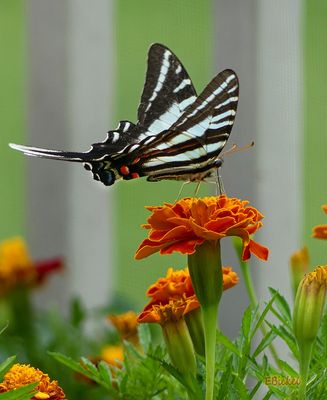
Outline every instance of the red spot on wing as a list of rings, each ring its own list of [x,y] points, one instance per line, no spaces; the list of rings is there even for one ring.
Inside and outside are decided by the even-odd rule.
[[[131,172],[131,177],[132,179],[139,178],[140,177],[138,173],[134,172],[132,174]]]
[[[120,173],[123,175],[128,175],[129,173],[130,172],[128,167],[126,166],[121,166],[120,169]]]

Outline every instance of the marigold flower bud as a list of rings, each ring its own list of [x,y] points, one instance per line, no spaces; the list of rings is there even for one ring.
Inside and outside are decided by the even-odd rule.
[[[327,287],[327,266],[318,266],[313,272],[306,274],[300,283],[297,292],[294,306],[293,325],[295,336],[298,342],[313,341],[317,334],[321,322],[321,318],[325,302]]]

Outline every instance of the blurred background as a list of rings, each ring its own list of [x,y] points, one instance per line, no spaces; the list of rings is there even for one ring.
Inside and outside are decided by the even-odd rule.
[[[290,300],[289,255],[306,243],[312,255],[310,265],[326,264],[326,243],[310,239],[312,226],[325,222],[320,206],[327,203],[326,185],[327,67],[327,3],[323,0],[256,0],[177,0],[92,0],[1,0],[0,5],[0,145],[0,175],[2,186],[0,201],[0,240],[17,235],[25,237],[34,259],[61,255],[66,261],[66,273],[52,278],[48,285],[35,293],[35,301],[41,308],[56,304],[64,311],[71,296],[80,296],[89,309],[119,301],[139,311],[146,302],[145,290],[170,267],[185,268],[186,258],[181,256],[152,257],[136,262],[134,252],[147,233],[139,227],[146,221],[148,213],[143,206],[174,202],[181,184],[173,182],[148,183],[144,180],[120,182],[109,188],[104,187],[79,165],[28,158],[8,148],[8,142],[58,149],[84,151],[93,143],[104,140],[107,130],[115,128],[121,119],[136,121],[136,112],[144,81],[148,47],[155,42],[164,43],[181,59],[199,93],[215,74],[225,68],[234,68],[240,79],[240,97],[238,113],[228,147],[235,143],[242,146],[255,140],[255,147],[247,151],[227,156],[221,172],[228,195],[247,199],[265,215],[264,226],[256,238],[271,249],[270,259],[266,264],[252,260],[251,266],[259,297],[265,299],[269,285],[277,288]],[[220,318],[223,329],[232,335],[237,332],[242,313],[248,302],[242,282],[224,296]],[[230,243],[226,238],[223,252],[224,264],[238,268]],[[202,194],[214,193],[215,187],[202,184]],[[183,194],[194,195],[195,185],[188,185]]]

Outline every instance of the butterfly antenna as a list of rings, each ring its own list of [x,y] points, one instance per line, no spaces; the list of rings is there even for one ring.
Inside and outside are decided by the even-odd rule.
[[[239,147],[235,144],[233,144],[231,148],[228,150],[227,150],[221,154],[221,157],[232,154],[238,152],[245,151],[253,147],[254,147],[255,144],[253,140],[252,142],[242,147]]]

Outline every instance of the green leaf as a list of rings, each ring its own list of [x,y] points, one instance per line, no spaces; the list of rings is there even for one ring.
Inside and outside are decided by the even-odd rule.
[[[28,400],[32,399],[35,393],[35,388],[38,384],[38,382],[23,386],[8,392],[2,393],[0,395],[0,399],[3,400]]]
[[[240,379],[239,376],[235,375],[234,384],[236,388],[238,395],[240,399],[250,399],[248,391],[243,381],[243,380]]]
[[[273,304],[275,300],[275,295],[267,304],[264,309],[259,318],[251,334],[251,339],[252,339],[257,331],[261,326],[262,325],[267,314],[271,309],[272,305]]]
[[[252,306],[249,306],[245,311],[243,316],[241,328],[245,339],[248,341],[250,331],[252,320],[252,310],[253,310]]]
[[[82,366],[92,373],[93,375],[98,376],[98,372],[97,368],[89,359],[85,357],[81,357]]]
[[[255,395],[259,389],[262,384],[261,380],[260,382],[259,380],[257,383],[251,391],[250,394],[250,399],[253,399]]]
[[[291,377],[298,377],[298,375],[297,371],[294,370],[286,361],[279,359],[278,365],[282,370],[284,372]]]
[[[112,385],[112,375],[108,364],[104,361],[100,361],[98,365],[98,371],[101,378],[103,382],[105,382],[110,388]]]
[[[277,335],[275,331],[270,330],[262,339],[256,349],[253,354],[253,357],[257,357],[267,346],[269,346],[276,337]]]
[[[278,291],[272,288],[269,288],[269,290],[271,294],[274,298],[275,300],[275,305],[276,303],[278,309],[286,321],[290,324],[291,324],[292,320],[290,308],[287,301],[286,300]]]
[[[8,358],[0,364],[0,381],[2,382],[4,378],[4,376],[9,370],[16,361],[16,356],[12,356]]]
[[[144,324],[139,324],[138,329],[138,334],[140,342],[141,345],[144,350],[144,351],[146,354],[149,350],[151,344],[151,332],[148,324],[146,324],[142,323]]]
[[[222,332],[218,331],[216,337],[217,342],[221,343],[222,344],[233,353],[239,357],[241,357],[241,354],[239,350],[235,344],[226,336],[222,334]]]

